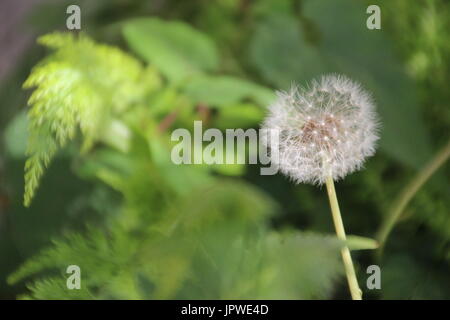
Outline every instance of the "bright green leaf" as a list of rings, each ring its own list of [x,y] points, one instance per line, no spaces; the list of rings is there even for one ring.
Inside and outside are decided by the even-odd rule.
[[[214,121],[214,126],[220,129],[237,128],[243,128],[256,127],[262,120],[265,114],[265,109],[249,103],[242,103],[228,106],[220,109],[219,113]]]
[[[131,49],[148,62],[155,65],[170,81],[176,82],[185,79],[189,76],[205,71],[213,71],[217,69],[219,61],[218,52],[212,40],[206,35],[184,23],[176,21],[166,21],[156,18],[140,18],[125,23],[123,30],[123,34]]]
[[[200,76],[191,79],[184,87],[184,92],[197,103],[202,103],[217,107],[223,107],[240,102],[245,99],[250,99],[262,106],[266,106],[274,100],[275,96],[273,91],[261,86],[245,80],[230,76]]]

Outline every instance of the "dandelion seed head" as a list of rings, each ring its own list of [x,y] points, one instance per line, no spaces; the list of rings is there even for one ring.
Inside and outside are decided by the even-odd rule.
[[[338,75],[327,75],[318,80],[314,80],[308,88],[300,88],[294,85],[289,92],[278,92],[278,98],[269,108],[269,112],[262,125],[263,129],[277,130],[279,134],[279,140],[275,151],[273,146],[268,145],[271,152],[278,151],[278,157],[271,160],[277,162],[281,171],[298,183],[323,184],[328,176],[332,174],[333,180],[339,180],[348,174],[361,168],[366,158],[374,154],[378,135],[378,122],[374,104],[369,94],[357,83],[344,76]]]

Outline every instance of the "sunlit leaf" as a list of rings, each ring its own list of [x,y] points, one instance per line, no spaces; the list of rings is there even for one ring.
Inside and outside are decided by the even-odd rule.
[[[230,76],[202,76],[192,78],[184,87],[184,92],[197,103],[202,103],[217,107],[225,107],[228,105],[235,104],[245,99],[249,99],[262,106],[265,106],[271,103],[275,97],[273,91],[251,82]]]
[[[154,65],[171,81],[179,81],[185,79],[189,76],[205,71],[212,71],[218,68],[218,52],[213,42],[208,36],[201,32],[182,22],[176,21],[165,21],[158,18],[142,18],[129,21],[124,24],[123,31],[124,36],[130,47],[134,51],[148,62]]]

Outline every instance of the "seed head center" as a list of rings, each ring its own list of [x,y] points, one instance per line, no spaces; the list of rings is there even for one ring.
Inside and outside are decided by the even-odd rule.
[[[306,144],[323,148],[327,150],[331,150],[335,145],[339,143],[338,134],[342,131],[342,127],[336,118],[332,115],[329,114],[322,117],[313,119],[308,119],[303,125],[301,129],[301,141]]]

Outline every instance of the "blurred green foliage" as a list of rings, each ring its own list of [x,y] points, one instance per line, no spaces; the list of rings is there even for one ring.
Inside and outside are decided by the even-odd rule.
[[[370,1],[382,7],[382,30],[366,29],[366,2],[348,0],[258,1],[225,0],[197,1],[161,1],[157,4],[144,1],[99,1],[93,6],[79,0],[83,15],[83,34],[52,33],[39,40],[52,50],[27,76],[36,59],[30,58],[0,93],[5,108],[0,111],[8,120],[0,160],[5,163],[5,178],[0,185],[6,215],[0,218],[0,297],[87,299],[206,299],[259,298],[286,299],[349,298],[338,250],[342,244],[335,239],[325,191],[307,185],[295,186],[281,176],[260,176],[258,166],[175,166],[170,160],[170,130],[179,127],[192,128],[193,120],[203,120],[205,126],[221,128],[257,128],[276,89],[287,89],[293,81],[305,85],[311,78],[326,72],[344,73],[359,81],[373,93],[383,124],[379,153],[367,162],[367,168],[336,185],[347,232],[370,237],[375,234],[395,196],[449,137],[450,118],[448,89],[450,49],[447,32],[450,23],[449,4],[444,1]],[[354,251],[360,285],[366,298],[403,299],[449,298],[450,173],[447,165],[417,195],[388,241],[382,257],[372,251]],[[44,34],[64,25],[59,12],[67,3],[34,11],[33,22]],[[66,268],[73,263],[82,269],[82,290],[66,290]],[[366,267],[377,263],[382,269],[382,290],[366,289]],[[28,153],[25,196],[28,204],[45,168],[49,167],[29,209],[22,208],[22,177],[28,138]],[[24,103],[20,85],[28,76],[25,87],[34,87],[27,118],[23,111],[10,111]],[[355,237],[348,243],[354,249],[374,249],[373,241]],[[21,99],[11,97],[11,86]]]

